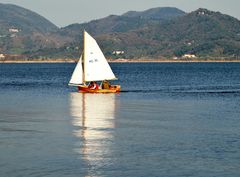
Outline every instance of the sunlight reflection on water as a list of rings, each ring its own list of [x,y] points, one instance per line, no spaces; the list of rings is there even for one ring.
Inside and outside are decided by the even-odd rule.
[[[112,132],[115,126],[115,118],[116,94],[91,94],[71,93],[70,98],[70,104],[71,106],[70,111],[73,118],[72,123],[75,127],[73,134],[78,138],[79,138],[79,142],[76,146],[75,151],[81,155],[83,159],[87,161],[88,165],[91,167],[98,168],[107,163],[107,157],[112,156],[111,150],[111,146],[113,141],[113,137]]]

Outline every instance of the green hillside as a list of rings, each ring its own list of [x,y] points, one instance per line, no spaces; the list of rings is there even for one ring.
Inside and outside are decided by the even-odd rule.
[[[9,28],[16,28],[20,29],[23,34],[25,34],[31,32],[36,32],[36,31],[44,33],[58,30],[58,27],[43,17],[34,12],[18,6],[9,4],[1,4],[0,2],[0,21],[1,29],[4,29],[8,31]]]
[[[130,11],[120,16],[113,15],[100,19],[81,24],[72,24],[60,29],[50,22],[41,16],[31,11],[14,5],[4,4],[0,4],[0,53],[8,55],[20,55],[25,58],[40,58],[44,59],[53,58],[78,58],[82,49],[82,33],[84,29],[96,38],[104,53],[109,58],[156,58],[164,58],[168,59],[175,58],[180,58],[186,54],[191,54],[199,58],[218,58],[239,59],[240,53],[240,21],[230,16],[204,9],[199,9],[188,14],[176,8],[155,8],[140,12]],[[112,55],[115,50],[125,51],[123,55]]]
[[[123,16],[128,17],[137,17],[145,19],[160,20],[170,20],[176,17],[181,16],[185,14],[185,12],[179,9],[171,7],[156,7],[158,8],[153,8],[143,11],[130,11],[124,14],[123,15]]]
[[[156,58],[171,58],[176,56],[179,57],[185,54],[193,54],[199,57],[233,57],[238,58],[240,54],[240,21],[230,16],[222,14],[218,12],[214,12],[204,9],[198,9],[198,10],[188,14],[166,22],[161,24],[155,24],[125,33],[109,34],[100,37],[103,45],[109,50],[117,48],[124,50],[127,58],[137,58],[141,57]]]
[[[29,53],[33,53],[41,49],[46,48],[56,48],[61,45],[66,41],[65,38],[60,38],[52,33],[56,32],[60,29],[49,21],[36,13],[21,7],[15,5],[7,4],[0,4],[0,53],[16,55],[21,54]]]

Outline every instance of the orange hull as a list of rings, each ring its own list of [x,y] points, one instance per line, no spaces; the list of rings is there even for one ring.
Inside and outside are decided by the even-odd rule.
[[[82,93],[115,93],[120,92],[120,87],[121,89],[120,85],[111,85],[109,89],[90,89],[86,86],[78,86],[78,91]]]

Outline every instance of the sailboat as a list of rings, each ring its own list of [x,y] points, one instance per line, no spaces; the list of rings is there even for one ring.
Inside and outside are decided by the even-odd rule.
[[[103,88],[101,83],[100,87],[97,89],[93,89],[89,87],[89,83],[92,82],[100,82],[112,80],[117,80],[117,79],[112,70],[105,57],[97,43],[96,40],[85,31],[84,30],[83,37],[83,51],[77,64],[75,68],[69,83],[70,86],[74,86],[78,87],[78,91],[81,92],[86,93],[84,92],[91,93],[111,93],[120,92],[120,85],[111,85],[110,84],[108,88]]]

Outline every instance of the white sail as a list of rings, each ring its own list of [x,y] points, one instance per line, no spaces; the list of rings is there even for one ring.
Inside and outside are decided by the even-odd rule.
[[[82,60],[82,56],[81,56],[78,62],[72,75],[71,79],[69,83],[69,85],[79,85],[83,83],[83,75]]]
[[[86,32],[84,32],[84,80],[87,81],[97,81],[108,80],[112,80],[116,79],[116,78],[109,65],[106,59],[98,45],[94,38],[93,38]]]

